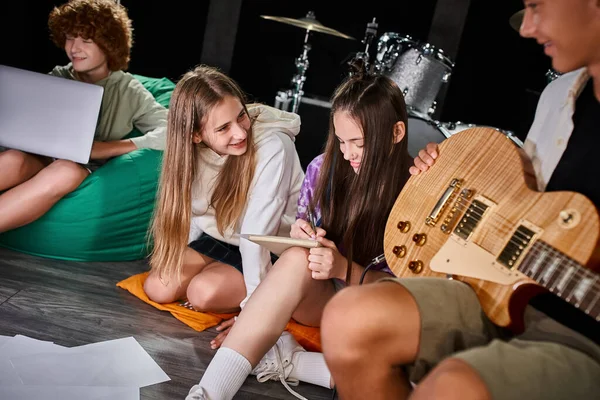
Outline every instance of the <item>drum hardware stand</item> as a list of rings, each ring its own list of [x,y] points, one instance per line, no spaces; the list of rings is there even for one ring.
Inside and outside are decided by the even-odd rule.
[[[262,15],[261,18],[275,21],[306,29],[302,54],[295,59],[296,73],[291,80],[292,88],[287,90],[278,91],[275,100],[275,107],[286,111],[290,111],[297,113],[303,94],[303,86],[306,80],[306,72],[309,66],[308,53],[311,49],[311,45],[308,41],[313,30],[314,31],[353,40],[354,38],[336,30],[323,25],[317,20],[313,11],[309,11],[305,18],[297,19],[275,16]]]
[[[304,96],[303,87],[306,80],[306,72],[309,67],[308,52],[312,49],[309,40],[312,31],[307,28],[305,35],[302,54],[295,59],[296,73],[291,80],[292,88],[285,91],[278,91],[275,103],[275,107],[288,112],[290,103],[292,104],[290,112],[297,113],[303,94]],[[315,19],[315,15],[313,11],[309,11],[307,14],[306,19]]]
[[[350,62],[361,60],[364,64],[365,69],[369,74],[373,73],[373,69],[371,66],[369,49],[371,45],[372,39],[376,36],[377,32],[378,25],[375,16],[372,21],[368,23],[365,31],[365,35],[361,43],[365,44],[365,48],[363,52],[357,52],[354,58]]]

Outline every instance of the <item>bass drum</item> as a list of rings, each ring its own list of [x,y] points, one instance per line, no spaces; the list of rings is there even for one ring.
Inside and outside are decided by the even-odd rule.
[[[471,128],[482,127],[491,128],[505,135],[519,147],[523,147],[523,142],[511,131],[504,130],[496,127],[489,126],[464,123],[460,121],[455,122],[447,122],[441,123],[441,128],[445,133],[449,137],[457,133]]]
[[[504,130],[494,127],[489,126],[464,123],[460,121],[454,122],[442,122],[431,119],[429,116],[411,111],[408,117],[408,151],[411,157],[416,157],[420,150],[424,149],[429,142],[441,143],[445,139],[457,133],[471,128],[482,127],[492,128],[505,135],[517,146],[522,147],[523,143],[513,132]]]
[[[408,124],[407,128],[408,138],[408,151],[411,157],[416,157],[421,149],[425,148],[427,144],[431,142],[440,143],[445,139],[450,136],[449,132],[444,128],[440,122],[432,119],[427,115],[411,111],[408,116]]]

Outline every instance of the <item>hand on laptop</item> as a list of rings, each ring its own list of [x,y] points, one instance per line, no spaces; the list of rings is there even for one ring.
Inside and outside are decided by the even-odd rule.
[[[101,160],[110,158],[125,154],[137,149],[135,145],[131,140],[125,139],[126,140],[110,141],[108,142],[94,141],[92,147],[90,159],[95,160]]]

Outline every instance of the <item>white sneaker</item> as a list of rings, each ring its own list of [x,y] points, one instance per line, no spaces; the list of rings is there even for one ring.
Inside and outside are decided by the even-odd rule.
[[[304,400],[308,400],[292,390],[289,386],[297,386],[300,382],[296,379],[290,379],[289,376],[294,367],[293,360],[294,354],[306,351],[295,339],[289,332],[284,331],[276,343],[265,355],[251,372],[252,375],[256,375],[258,382],[262,383],[269,380],[280,381],[288,390],[292,394],[298,398]]]
[[[194,385],[190,390],[188,395],[186,396],[185,400],[210,400],[204,389],[204,388],[198,385]]]

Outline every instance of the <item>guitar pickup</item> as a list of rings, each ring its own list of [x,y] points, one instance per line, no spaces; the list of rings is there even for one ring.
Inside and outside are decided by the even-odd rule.
[[[521,222],[517,228],[510,237],[502,251],[496,260],[509,269],[514,269],[521,260],[523,256],[529,249],[532,244],[541,233],[542,229],[527,221],[519,221]]]

